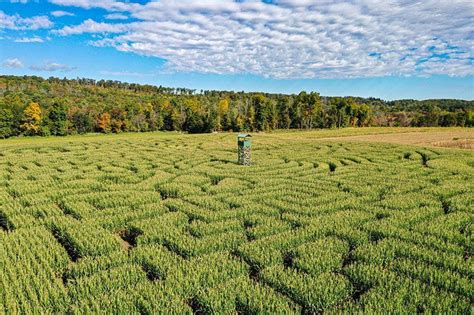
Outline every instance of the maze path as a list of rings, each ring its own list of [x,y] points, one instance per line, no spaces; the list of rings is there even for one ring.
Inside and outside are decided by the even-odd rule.
[[[471,284],[473,276],[472,244],[473,153],[416,149],[385,144],[279,141],[273,136],[254,146],[252,167],[237,166],[233,136],[220,136],[204,140],[193,136],[78,141],[43,145],[5,147],[0,159],[0,312],[83,312],[144,313],[162,311],[181,313],[203,312],[212,313],[317,313],[323,311],[375,312],[388,309],[399,311],[468,312],[474,296]]]

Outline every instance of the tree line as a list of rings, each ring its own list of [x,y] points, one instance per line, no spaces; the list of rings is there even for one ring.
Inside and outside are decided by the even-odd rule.
[[[79,134],[94,132],[110,133],[155,131],[159,130],[182,131],[193,133],[219,131],[261,131],[277,129],[339,128],[353,126],[474,126],[474,102],[461,100],[434,100],[418,101],[414,100],[386,101],[375,98],[341,97],[324,97],[315,92],[302,92],[296,95],[218,91],[199,91],[182,88],[168,88],[159,86],[132,84],[108,80],[43,78],[34,76],[0,76],[0,138],[22,135],[56,135]]]

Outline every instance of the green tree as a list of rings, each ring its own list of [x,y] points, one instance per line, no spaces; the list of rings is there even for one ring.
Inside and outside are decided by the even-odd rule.
[[[319,93],[311,92],[306,98],[304,114],[307,128],[311,128],[320,127],[322,124],[322,107]]]
[[[472,127],[474,127],[474,111],[466,111],[465,124],[465,126]]]
[[[0,138],[7,138],[13,135],[14,116],[12,112],[9,108],[0,108]]]
[[[255,108],[255,122],[257,130],[269,130],[270,128],[270,124],[269,122],[271,114],[270,106],[269,105],[267,99],[264,95],[260,94],[259,94],[252,96],[252,107]]]
[[[368,126],[369,125],[372,118],[372,112],[370,108],[367,104],[362,104],[358,106],[356,116],[357,114],[357,125],[360,127]]]
[[[64,104],[59,102],[55,102],[51,107],[48,114],[49,122],[49,129],[52,135],[63,136],[67,134],[67,109]]]
[[[269,99],[267,105],[269,113],[268,120],[267,118],[268,122],[269,129],[273,130],[278,128],[278,112],[277,101],[273,99]]]
[[[183,125],[183,129],[188,131],[192,133],[197,133],[205,131],[205,124],[204,113],[201,105],[199,101],[194,97],[191,98],[186,98],[184,101],[185,115],[186,119]]]
[[[255,130],[255,118],[256,120],[255,113],[255,109],[253,105],[251,103],[248,107],[247,114],[246,118],[245,129],[248,130],[252,131]]]
[[[290,108],[291,108],[290,97],[280,97],[278,101],[279,122],[279,123],[278,127],[284,129],[288,129],[291,127],[291,123]]]
[[[71,119],[72,125],[76,133],[81,134],[87,133],[93,131],[93,121],[91,117],[88,112],[82,110],[78,110],[73,113],[70,119]]]

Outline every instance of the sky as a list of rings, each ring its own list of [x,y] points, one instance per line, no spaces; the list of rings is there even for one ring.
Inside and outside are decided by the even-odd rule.
[[[134,1],[104,0],[0,0],[0,74],[49,76],[74,78],[79,77],[116,80],[174,87],[215,90],[256,91],[275,93],[298,93],[303,90],[315,91],[327,96],[350,96],[376,97],[388,100],[413,98],[418,99],[443,98],[474,99],[474,0],[347,0],[282,0],[252,1],[210,0],[192,1],[186,0]]]

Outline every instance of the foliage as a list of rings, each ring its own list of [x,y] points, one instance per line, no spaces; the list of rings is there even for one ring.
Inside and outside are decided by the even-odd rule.
[[[8,108],[0,108],[0,138],[6,138],[13,134],[14,115],[13,115],[12,111]]]
[[[23,111],[23,123],[21,127],[24,131],[26,135],[34,135],[39,134],[41,126],[42,114],[41,108],[38,103],[31,102]]]
[[[162,130],[196,133],[219,131],[257,131],[292,128],[297,129],[357,127],[372,126],[474,126],[474,102],[459,100],[427,100],[423,101],[407,100],[385,102],[381,99],[350,97],[324,97],[315,92],[302,92],[296,95],[218,91],[200,91],[178,88],[169,88],[90,79],[67,79],[31,77],[0,76],[0,137],[35,134],[48,135],[80,134],[92,132],[114,133],[127,132],[142,132]],[[38,121],[30,117],[39,115],[36,108],[36,113],[28,112],[28,118],[22,113],[29,103],[38,103],[42,114]]]
[[[63,136],[67,134],[67,108],[64,104],[59,102],[54,102],[49,111],[48,117],[50,122],[50,131],[52,135]]]
[[[97,128],[98,126],[99,131],[106,133],[110,132],[111,128],[111,118],[109,113],[107,112],[106,112],[99,115],[97,123]]]

